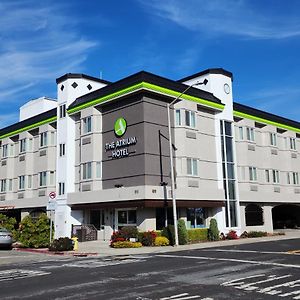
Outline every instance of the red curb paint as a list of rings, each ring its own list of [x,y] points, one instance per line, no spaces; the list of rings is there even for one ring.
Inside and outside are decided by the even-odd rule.
[[[72,252],[60,252],[50,251],[47,249],[41,249],[23,248],[14,248],[14,250],[22,252],[39,253],[43,254],[56,255],[60,255],[65,256],[63,255],[80,256],[96,256],[99,254],[97,253],[90,253]]]

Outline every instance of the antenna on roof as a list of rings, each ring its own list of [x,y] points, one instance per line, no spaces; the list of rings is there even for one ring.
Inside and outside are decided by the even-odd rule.
[[[102,71],[100,71],[100,79],[102,79]]]

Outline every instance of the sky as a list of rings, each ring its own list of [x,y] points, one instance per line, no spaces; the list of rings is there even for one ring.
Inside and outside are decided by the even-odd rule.
[[[107,80],[112,82],[143,70],[171,79],[176,80],[209,68],[223,68],[234,73],[233,92],[234,101],[241,103],[295,120],[300,122],[300,1],[296,0],[145,0],[91,0],[87,1],[79,0],[52,1],[44,0],[0,0],[0,106],[0,129],[18,121],[19,107],[30,100],[43,96],[56,98],[56,86],[55,79],[67,73],[82,73]]]

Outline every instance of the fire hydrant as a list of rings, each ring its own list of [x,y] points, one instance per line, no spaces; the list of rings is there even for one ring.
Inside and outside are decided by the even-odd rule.
[[[73,237],[71,238],[73,242],[73,250],[77,251],[78,249],[78,238],[77,237]]]

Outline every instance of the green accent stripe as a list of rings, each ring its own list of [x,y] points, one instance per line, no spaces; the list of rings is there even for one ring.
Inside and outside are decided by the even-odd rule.
[[[290,126],[280,123],[279,123],[262,118],[251,115],[237,111],[234,111],[234,116],[250,119],[256,121],[267,124],[271,125],[284,129],[293,131],[299,133],[300,131],[300,129],[295,127]]]
[[[223,104],[217,103],[207,100],[197,97],[185,94],[182,94],[180,98],[202,104],[206,106],[212,107],[220,110],[224,110],[223,109],[225,105]],[[165,88],[145,82],[146,83],[143,83],[144,88],[156,91],[161,93],[166,94],[170,96],[178,97],[181,93],[181,92],[174,91],[169,89]]]
[[[175,97],[177,97],[182,93],[175,91],[145,82],[142,82],[137,84],[119,91],[91,101],[77,106],[68,110],[68,113],[71,114],[81,110],[85,108],[99,104],[113,99],[133,92],[140,89],[146,89],[164,94]],[[200,98],[184,94],[180,97],[184,99],[195,102],[211,107],[222,110],[225,106],[222,104],[216,103]]]
[[[72,108],[67,111],[70,114],[74,113],[88,107],[96,105],[113,99],[119,97],[137,90],[142,88],[143,87],[143,83],[140,83],[132,86],[113,93],[97,99],[91,101],[77,106],[77,107]]]
[[[57,116],[55,116],[44,120],[27,126],[19,129],[12,132],[10,132],[1,136],[0,135],[0,139],[4,139],[4,138],[12,136],[28,130],[38,127],[45,124],[50,123],[57,120]]]

